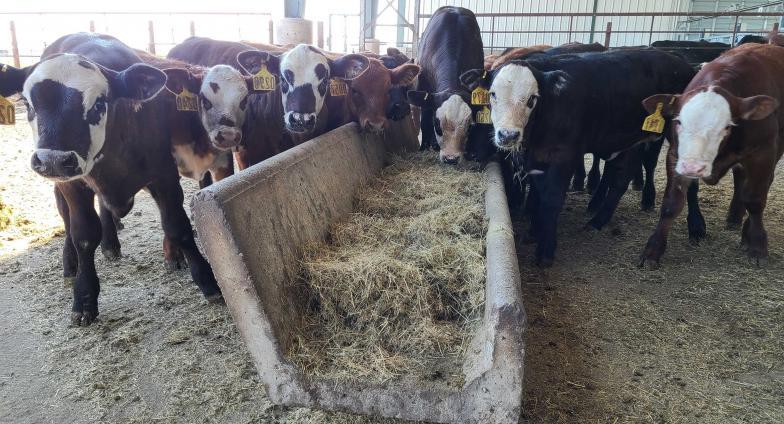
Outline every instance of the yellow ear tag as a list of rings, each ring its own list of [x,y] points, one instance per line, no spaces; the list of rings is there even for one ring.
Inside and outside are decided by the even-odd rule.
[[[198,103],[196,95],[190,92],[184,87],[180,94],[176,95],[176,109],[179,111],[198,111]]]
[[[330,96],[346,96],[348,91],[347,84],[343,81],[337,78],[331,78],[329,86],[330,90]]]
[[[471,92],[471,105],[490,105],[490,94],[488,90],[480,86]]]
[[[0,96],[0,125],[15,125],[15,108],[13,104],[8,100],[4,97]]]
[[[485,105],[483,108],[476,113],[476,117],[475,122],[479,124],[492,124],[491,113],[489,108]]]
[[[644,122],[642,126],[642,130],[661,134],[663,132],[665,124],[665,120],[662,115],[663,103],[657,103],[655,112],[645,118]]]
[[[254,90],[259,91],[272,91],[276,89],[276,81],[275,76],[270,73],[267,68],[266,64],[263,64],[258,72],[254,75],[252,79],[253,85]]]

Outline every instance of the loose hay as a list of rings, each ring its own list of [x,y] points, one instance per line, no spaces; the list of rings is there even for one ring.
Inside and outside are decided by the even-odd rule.
[[[462,364],[463,354],[483,310],[485,277],[484,239],[486,231],[483,174],[477,169],[462,169],[440,165],[434,154],[418,154],[396,159],[378,178],[359,191],[354,210],[347,220],[332,226],[327,242],[306,249],[302,263],[299,285],[309,300],[299,334],[289,351],[289,357],[309,375],[347,380],[385,381],[406,375],[420,381],[445,381],[450,387],[461,387],[463,383]]]
[[[13,224],[13,215],[11,207],[2,202],[2,198],[0,198],[0,231],[4,230]]]

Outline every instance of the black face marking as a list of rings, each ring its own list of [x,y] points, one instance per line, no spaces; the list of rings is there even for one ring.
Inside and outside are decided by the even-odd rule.
[[[288,111],[300,113],[314,113],[316,101],[311,84],[307,83],[293,89],[286,99],[286,110]]]
[[[435,131],[438,136],[443,136],[443,132],[441,126],[440,121],[438,118],[434,118],[434,127]]]
[[[241,110],[245,110],[247,105],[248,98],[247,96],[240,102],[239,106]]]
[[[288,83],[287,83],[285,79],[281,79],[281,90],[284,94],[288,93],[290,87]]]
[[[536,104],[538,97],[538,95],[533,95],[531,96],[530,96],[527,102],[527,107],[529,108],[533,108]]]
[[[32,121],[35,117],[35,111],[33,107],[27,99],[23,97],[21,97],[21,99],[26,108],[27,112],[27,117],[28,121]]]
[[[218,123],[220,125],[234,127],[235,125],[234,121],[225,116],[221,116]]]
[[[95,103],[91,109],[87,111],[86,118],[86,122],[90,125],[97,125],[100,121],[103,116],[106,112],[107,101],[105,96],[102,96],[97,99]]]
[[[292,71],[287,69],[283,73],[283,75],[285,79],[289,84],[294,85],[295,83],[294,75]]]
[[[316,53],[321,54],[323,53],[314,47],[309,45],[308,44],[308,49]]]
[[[213,106],[211,102],[202,94],[200,92],[199,96],[202,106],[205,111],[211,109]]]
[[[73,151],[83,158],[86,158],[91,144],[89,125],[85,117],[82,103],[83,97],[81,92],[52,80],[44,80],[35,84],[30,91],[30,101],[35,108],[36,123],[39,137],[37,145],[37,149],[46,149],[62,151]],[[105,98],[102,108],[105,112]]]
[[[88,62],[84,60],[80,60],[76,63],[81,66],[88,69],[92,70],[96,70],[95,66]]]
[[[327,79],[323,79],[319,84],[318,89],[319,93],[323,98],[326,94],[328,80]]]
[[[217,93],[219,91],[220,87],[217,83],[213,82],[210,82],[209,84],[213,92],[213,93]]]
[[[326,67],[321,63],[320,63],[316,65],[315,70],[314,70],[317,77],[321,80],[325,79],[328,75],[328,71]]]

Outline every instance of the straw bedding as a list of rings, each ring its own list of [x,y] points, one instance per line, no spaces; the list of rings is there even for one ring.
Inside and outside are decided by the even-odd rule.
[[[485,274],[484,238],[486,231],[484,212],[484,179],[480,169],[442,166],[433,153],[419,153],[394,159],[378,178],[359,190],[353,213],[344,221],[333,226],[326,242],[306,249],[301,265],[299,286],[307,303],[300,332],[288,352],[288,357],[309,375],[339,379],[380,382],[403,378],[444,383],[454,388],[463,385],[462,364],[463,354],[483,310]]]

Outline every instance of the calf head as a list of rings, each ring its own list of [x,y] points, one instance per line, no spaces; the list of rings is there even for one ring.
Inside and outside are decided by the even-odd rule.
[[[200,106],[199,111],[200,119],[212,143],[216,148],[225,150],[237,147],[242,142],[242,127],[246,118],[246,112],[248,96],[252,89],[252,78],[244,76],[236,69],[227,65],[217,65],[201,72],[180,68],[172,68],[163,70],[168,75],[166,87],[175,94],[181,93],[184,88],[193,93],[198,93]]]
[[[407,93],[410,89],[413,81],[421,69],[417,68],[415,77],[408,83],[404,80],[399,80],[396,84],[394,81],[389,91],[389,101],[386,116],[394,121],[400,121],[409,115],[411,111],[407,97]],[[386,55],[380,56],[380,59],[386,68],[392,70],[407,65],[413,65],[413,59],[410,59],[396,48],[388,47]]]
[[[331,77],[351,81],[366,70],[370,63],[366,57],[356,54],[348,54],[333,60],[325,56],[323,52],[310,45],[300,44],[282,55],[278,58],[267,52],[254,50],[238,53],[237,60],[247,73],[256,74],[264,64],[269,72],[275,75],[279,81],[284,111],[284,124],[291,133],[310,133],[315,129],[318,117],[323,107]]]
[[[487,88],[490,92],[490,103],[491,117],[494,127],[494,142],[501,150],[514,151],[520,150],[524,146],[526,130],[530,122],[541,97],[560,94],[568,84],[569,78],[567,74],[561,71],[541,72],[523,61],[512,61],[495,70],[487,71],[479,69],[468,71],[461,75],[461,81],[469,90],[473,90],[480,86]]]
[[[46,59],[35,65],[22,69],[5,66],[0,74],[0,94],[7,95],[21,92],[23,101],[27,108],[28,119],[33,131],[36,148],[31,160],[32,169],[44,177],[58,181],[69,181],[89,174],[100,157],[106,137],[108,114],[117,100],[123,98],[138,101],[145,101],[155,97],[165,84],[166,75],[152,66],[135,64],[121,72],[110,70],[75,54],[60,54]]]
[[[420,66],[412,64],[404,64],[388,70],[380,60],[369,59],[369,66],[363,74],[349,82],[350,96],[347,101],[351,112],[358,122],[363,130],[374,132],[380,132],[384,130],[387,124],[388,111],[393,101],[392,96],[395,91],[395,87],[410,85],[419,73]]]
[[[422,125],[433,125],[439,147],[439,156],[442,163],[457,164],[465,154],[469,131],[474,121],[468,93],[463,91],[447,91],[432,94],[424,91],[409,91],[407,96],[410,103],[425,110],[432,110],[432,123],[422,122]]]
[[[692,90],[682,95],[662,94],[651,96],[642,102],[648,113],[654,113],[659,107],[663,117],[672,119],[673,125],[671,139],[677,146],[678,158],[675,171],[684,176],[692,178],[706,178],[711,176],[713,171],[712,166],[722,144],[729,136],[734,126],[743,125],[743,121],[766,119],[780,106],[778,100],[764,95],[741,98],[718,86],[707,86]]]

